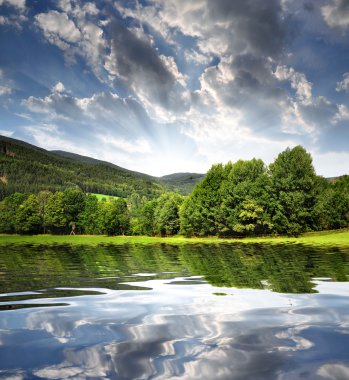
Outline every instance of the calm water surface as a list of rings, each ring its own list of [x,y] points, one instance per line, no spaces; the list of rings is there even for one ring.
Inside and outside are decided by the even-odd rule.
[[[282,379],[349,379],[349,250],[308,248],[296,245],[274,246],[253,245],[187,246],[176,247],[167,245],[143,246],[101,246],[97,247],[45,246],[38,247],[9,245],[0,247],[0,378],[9,379]]]

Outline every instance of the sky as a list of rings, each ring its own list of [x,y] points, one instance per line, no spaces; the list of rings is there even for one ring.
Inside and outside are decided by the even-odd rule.
[[[108,161],[126,168],[158,176],[176,172],[205,172],[215,163],[260,158],[268,165],[286,148],[302,144],[312,155],[315,168],[318,174],[330,177],[349,173],[349,0],[117,0],[84,1],[80,0],[0,0],[0,134],[23,140],[49,150],[64,150]]]

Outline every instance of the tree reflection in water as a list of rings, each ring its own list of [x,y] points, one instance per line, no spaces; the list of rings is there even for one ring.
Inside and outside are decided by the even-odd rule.
[[[348,253],[335,249],[322,250],[295,245],[275,246],[258,245],[135,246],[74,247],[51,246],[31,247],[5,246],[0,255],[1,306],[13,306],[12,310],[1,311],[0,378],[32,378],[59,379],[64,378],[167,379],[171,378],[190,379],[292,379],[297,378],[320,379],[346,379],[349,374],[349,360],[347,349],[349,342],[348,263]],[[220,298],[216,294],[227,294]]]

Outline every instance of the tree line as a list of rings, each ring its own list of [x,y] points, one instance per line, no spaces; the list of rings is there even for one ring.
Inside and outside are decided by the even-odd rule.
[[[178,209],[183,199],[181,195],[173,193],[165,193],[155,200],[147,201],[146,197],[142,197],[137,193],[133,193],[128,200],[121,198],[105,198],[99,201],[95,195],[84,193],[80,188],[70,188],[63,191],[41,191],[37,194],[14,193],[0,202],[0,233],[38,234],[42,233],[65,234],[71,233],[117,235],[132,234],[165,235],[171,235],[179,233],[179,222]]]
[[[274,162],[267,167],[261,159],[242,160],[232,163],[213,165],[204,178],[187,197],[174,193],[164,193],[154,199],[149,199],[144,195],[134,192],[126,199],[98,201],[94,195],[86,194],[79,188],[69,188],[63,191],[52,192],[45,190],[35,194],[14,193],[4,199],[0,204],[0,233],[69,233],[75,225],[77,233],[118,235],[122,234],[171,236],[179,233],[189,236],[249,236],[269,234],[281,234],[298,235],[303,232],[342,228],[349,226],[349,176],[344,176],[331,182],[315,174],[311,156],[301,145],[280,153]]]

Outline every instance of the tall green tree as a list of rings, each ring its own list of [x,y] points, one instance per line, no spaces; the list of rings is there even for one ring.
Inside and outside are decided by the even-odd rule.
[[[38,200],[36,195],[32,194],[19,206],[17,211],[15,221],[16,231],[20,233],[38,233],[40,230],[42,224],[42,220],[39,213],[39,205]]]
[[[89,234],[99,234],[98,217],[98,200],[96,196],[91,194],[87,194],[85,199],[83,211],[79,213],[78,224],[84,233]]]
[[[316,226],[318,230],[343,228],[349,226],[349,176],[344,176],[331,183],[327,183],[327,186],[321,192],[318,197],[314,210],[314,217],[316,221]]]
[[[174,235],[178,233],[180,228],[179,209],[183,201],[183,196],[175,193],[165,193],[158,198],[156,206],[154,212],[154,230],[155,234],[162,235]]]
[[[297,146],[292,149],[288,148],[277,156],[275,161],[270,165],[271,185],[270,204],[272,212],[272,222],[275,228],[278,233],[285,233],[293,235],[297,235],[305,231],[314,229],[313,210],[316,200],[316,187],[317,177],[312,162],[311,156],[302,146]]]
[[[64,196],[63,192],[57,191],[49,198],[46,204],[45,213],[46,211],[46,217],[47,227],[50,232],[58,233],[67,232],[68,226],[65,210],[64,203]]]
[[[138,217],[141,209],[147,201],[146,197],[143,196],[143,197],[138,193],[137,192],[133,192],[127,199],[127,203],[131,218],[132,217]]]
[[[52,196],[52,192],[43,190],[45,191],[40,191],[37,196],[38,204],[38,209],[40,217],[42,221],[42,230],[44,234],[46,233],[47,221],[47,211],[46,206],[49,200]]]
[[[130,218],[126,202],[123,198],[119,198],[112,202],[98,202],[98,219],[99,229],[101,233],[109,235],[119,235],[127,233],[129,229],[130,222]]]
[[[257,234],[267,232],[271,225],[269,221],[270,217],[268,213],[267,201],[268,179],[265,166],[262,160],[258,159],[240,160],[233,164],[231,163],[225,166],[225,178],[220,187],[221,206],[219,209],[219,235],[239,235],[252,232]],[[252,224],[247,222],[248,220],[247,215],[253,208],[257,212],[258,217]],[[256,225],[252,230],[251,224]],[[246,227],[250,224],[250,230]]]
[[[86,195],[80,189],[76,188],[71,188],[64,191],[63,194],[64,194],[63,198],[64,210],[67,222],[70,226],[73,224],[77,225],[78,223],[80,213],[83,212],[85,205],[85,199]]]
[[[14,193],[7,197],[2,201],[0,203],[0,233],[16,233],[16,215],[19,209],[20,205],[24,202],[27,197],[27,195],[20,193]]]
[[[157,199],[146,202],[142,208],[140,209],[138,218],[137,219],[137,224],[132,227],[136,234],[142,235],[146,235],[151,236],[155,234],[154,227],[154,215],[157,204]]]
[[[181,232],[184,234],[189,236],[194,235],[202,236],[207,235],[216,235],[219,229],[218,222],[218,210],[221,204],[221,196],[219,191],[221,184],[224,179],[224,169],[222,164],[218,164],[212,166],[203,180],[196,186],[191,194],[185,199],[180,211]]]

